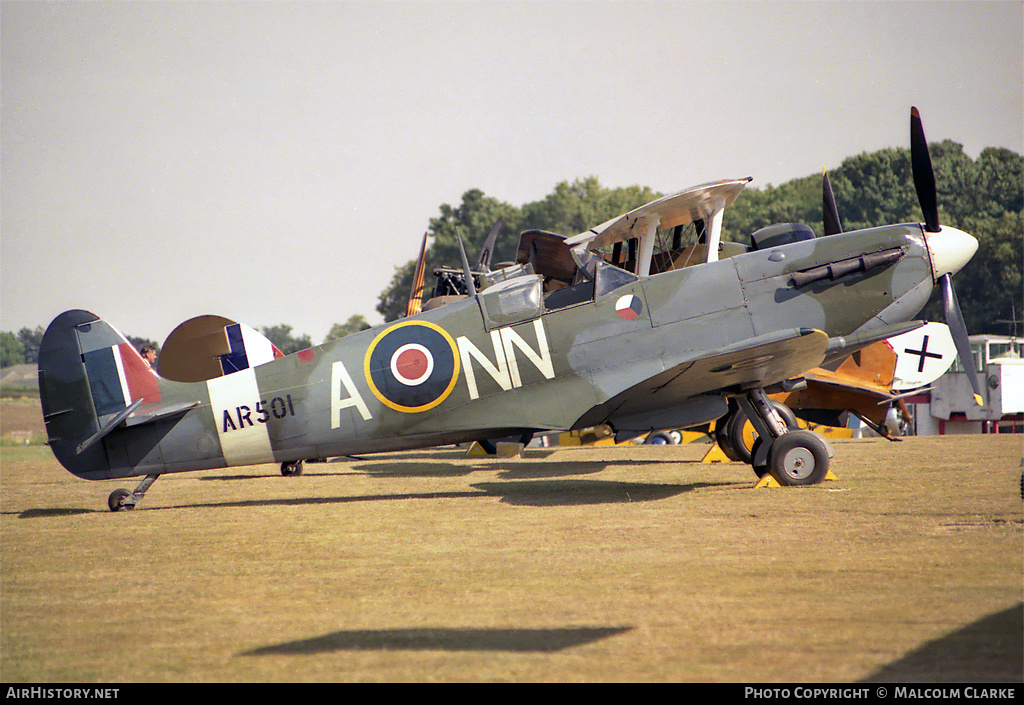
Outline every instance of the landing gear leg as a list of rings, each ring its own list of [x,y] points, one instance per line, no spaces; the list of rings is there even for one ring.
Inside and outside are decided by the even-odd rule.
[[[752,447],[748,447],[747,425],[748,415],[746,411],[739,406],[736,400],[730,400],[730,411],[716,423],[715,436],[716,441],[727,457],[734,461],[752,464]],[[783,403],[771,399],[770,403],[790,431],[798,429],[799,425],[795,414]],[[751,441],[756,441],[758,434]]]
[[[752,464],[757,475],[762,478],[768,472],[780,485],[787,486],[816,484],[824,480],[828,473],[832,451],[826,440],[816,433],[803,429],[791,430],[761,388],[748,391],[747,397],[738,399],[739,406],[746,412],[758,435],[752,449]]]
[[[768,470],[768,460],[771,447],[777,439],[786,433],[788,429],[778,412],[765,393],[763,389],[758,388],[749,391],[745,397],[738,397],[737,402],[753,425],[758,437],[755,441],[751,451],[751,463],[758,477],[762,477]]]
[[[138,485],[134,491],[129,493],[126,489],[120,488],[111,493],[108,499],[108,506],[111,511],[131,510],[140,502],[148,489],[160,475],[154,474],[146,476],[144,480]]]

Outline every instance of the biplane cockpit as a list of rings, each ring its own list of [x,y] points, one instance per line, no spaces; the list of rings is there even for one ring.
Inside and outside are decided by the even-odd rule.
[[[550,311],[591,300],[638,279],[734,256],[749,251],[748,245],[721,241],[722,211],[731,205],[750,179],[719,182],[696,187],[655,201],[571,238],[539,230],[526,231],[521,236],[515,264],[543,277],[544,309]]]

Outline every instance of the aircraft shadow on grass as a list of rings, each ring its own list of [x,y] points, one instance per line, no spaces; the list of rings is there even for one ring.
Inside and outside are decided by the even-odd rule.
[[[1019,683],[1024,679],[1024,644],[1021,639],[1024,632],[1024,602],[1014,607],[992,614],[949,634],[928,642],[865,678],[863,682],[915,682],[926,683],[949,682],[992,682]]]
[[[411,478],[416,477],[434,478],[467,476],[474,472],[494,472],[497,466],[500,477],[511,479],[528,479],[596,474],[618,463],[613,461],[569,461],[563,460],[553,461],[537,460],[547,456],[531,454],[529,459],[515,458],[502,459],[490,458],[481,463],[468,466],[452,465],[434,455],[424,454],[413,458],[407,454],[394,462],[376,460],[370,461],[366,458],[335,459],[310,466],[311,471],[306,474],[318,477],[334,476],[339,477],[366,475],[377,477]],[[269,474],[237,474],[209,475],[197,478],[201,481],[232,481],[277,478],[278,473]],[[631,459],[623,463],[633,466],[695,463],[700,461]],[[352,463],[349,467],[342,469],[337,468],[337,463]],[[361,461],[367,464],[354,464]]]
[[[145,508],[140,511],[158,511],[166,509],[325,505],[363,502],[452,499],[468,499],[490,497],[498,497],[502,503],[521,506],[569,506],[656,501],[703,488],[727,485],[732,483],[655,484],[589,480],[526,480],[522,481],[480,483],[471,486],[476,491],[463,491],[379,494],[336,497],[316,497],[245,500]],[[92,512],[95,510],[55,508],[33,508],[17,514],[21,519],[59,517]]]
[[[633,627],[581,627],[530,629],[418,628],[367,630],[343,630],[312,638],[258,648],[241,654],[245,656],[307,655],[340,651],[390,650],[493,651],[518,652],[555,652],[587,644],[632,630]]]
[[[527,481],[483,483],[472,485],[489,495],[500,497],[502,503],[526,506],[567,506],[624,503],[661,500],[687,492],[714,485],[709,483],[675,484],[654,484],[589,480],[539,480]]]
[[[365,502],[452,499],[466,499],[496,497],[503,503],[522,506],[572,506],[593,504],[624,503],[660,500],[702,488],[720,486],[714,483],[656,484],[587,480],[540,480],[536,481],[494,482],[470,485],[474,490],[360,495],[340,497],[318,497],[248,500],[179,506],[173,508],[203,507],[297,506]]]
[[[35,508],[26,510],[19,513],[18,517],[23,519],[36,518],[42,518],[65,517],[86,514],[96,513],[97,510],[77,508],[58,508]]]

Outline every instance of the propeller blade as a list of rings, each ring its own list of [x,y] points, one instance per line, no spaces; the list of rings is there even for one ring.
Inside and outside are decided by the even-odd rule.
[[[504,224],[502,219],[499,219],[492,228],[485,240],[481,250],[477,264],[473,271],[477,273],[483,273],[490,272],[490,264],[494,246],[497,236]]]
[[[426,231],[424,234],[416,270],[410,293],[407,309],[406,316],[411,316],[420,313],[422,308],[422,300],[424,284],[425,268],[425,258],[426,254],[428,233]]]
[[[951,276],[947,273],[940,278],[943,304],[947,325],[949,329],[961,363],[967,372],[974,396],[974,400],[978,406],[984,406],[980,392],[980,384],[973,355],[971,351],[966,327],[951,280]]]
[[[468,260],[461,236],[457,227],[456,232],[462,262],[465,281],[465,285],[468,296],[472,298],[477,295],[473,273],[469,265]]]
[[[916,107],[911,108],[911,158],[913,175],[915,187],[924,216],[925,230],[929,232],[938,232],[940,228],[939,221],[935,179],[932,165],[920,115]]]
[[[823,168],[823,210],[824,232],[826,236],[842,233],[842,229],[837,207],[827,173]]]

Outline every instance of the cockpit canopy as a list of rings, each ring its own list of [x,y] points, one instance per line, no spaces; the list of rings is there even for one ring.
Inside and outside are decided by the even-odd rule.
[[[795,242],[814,239],[815,235],[809,226],[798,223],[785,223],[767,226],[756,231],[751,235],[751,250],[763,250]]]

